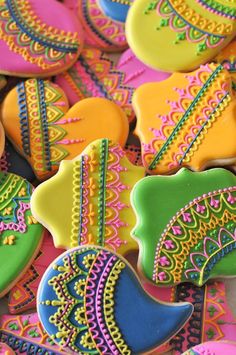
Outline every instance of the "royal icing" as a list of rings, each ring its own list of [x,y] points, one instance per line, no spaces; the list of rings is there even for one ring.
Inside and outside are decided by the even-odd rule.
[[[234,40],[220,52],[214,60],[215,61],[219,63],[227,70],[228,70],[232,77],[232,81],[233,89],[236,90],[236,40]]]
[[[0,121],[0,160],[3,153],[5,144],[5,133],[2,125]]]
[[[133,231],[133,236],[138,239],[141,248],[139,264],[146,277],[159,285],[173,285],[182,282],[191,282],[197,285],[201,286],[210,278],[234,276],[236,271],[233,266],[236,244],[235,212],[236,204],[236,177],[229,171],[222,169],[214,169],[196,174],[183,168],[177,175],[164,177],[158,176],[145,178],[138,182],[134,188],[131,196],[133,206],[137,216],[137,223]]]
[[[15,353],[7,344],[3,343],[0,342],[0,354],[3,355],[14,355]]]
[[[185,352],[183,355],[220,355],[224,354],[231,355],[235,355],[236,351],[236,343],[222,342],[208,342],[198,345],[191,349]]]
[[[160,303],[147,295],[141,286],[133,271],[125,260],[105,249],[87,247],[76,248],[66,252],[53,262],[44,275],[40,285],[37,300],[39,317],[47,333],[63,348],[76,353],[103,354],[135,354],[147,351],[161,344],[179,330],[192,313],[192,304],[185,303],[181,305],[172,305]]]
[[[104,12],[106,16],[110,17],[110,18],[120,22],[125,22],[126,20],[127,15],[128,11],[134,0],[99,0],[99,4],[103,12]]]

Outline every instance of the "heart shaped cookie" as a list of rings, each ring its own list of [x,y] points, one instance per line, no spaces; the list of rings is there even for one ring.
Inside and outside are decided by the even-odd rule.
[[[30,200],[32,192],[32,186],[24,179],[16,175],[8,173],[0,172],[0,297],[4,296],[17,282],[18,280],[29,266],[31,262],[37,254],[44,233],[44,229],[35,219],[31,214],[30,205]]]
[[[135,0],[128,13],[126,24],[126,36],[130,47],[138,58],[146,64],[153,68],[169,72],[188,71],[198,68],[200,65],[210,61],[233,39],[236,34],[236,10],[235,3],[227,0],[216,1],[218,0],[199,0],[195,1],[181,0]]]
[[[198,171],[213,165],[225,165],[234,163],[236,159],[236,146],[235,142],[236,130],[236,100],[232,90],[231,76],[221,65],[212,63],[203,66],[197,70],[188,74],[176,73],[166,80],[161,82],[144,84],[135,91],[133,98],[133,102],[137,118],[137,124],[135,132],[139,137],[142,145],[142,156],[143,164],[150,173],[167,174],[177,171],[182,166]]]
[[[236,276],[236,267],[234,262],[236,245],[236,175],[224,169],[213,169],[205,172],[195,173],[183,168],[174,176],[153,176],[144,178],[136,184],[132,192],[131,199],[137,218],[137,223],[132,233],[134,237],[138,239],[140,247],[139,264],[140,269],[149,280],[159,285],[170,286],[184,282],[191,282],[201,287],[207,280],[218,277],[225,277]]]
[[[123,112],[117,105],[110,101],[102,98],[90,98],[81,101],[69,109],[67,99],[63,91],[56,85],[48,81],[44,81],[40,79],[31,79],[20,83],[8,94],[3,103],[2,108],[2,120],[6,134],[16,148],[29,162],[39,180],[43,180],[53,175],[58,169],[59,164],[62,159],[72,159],[82,152],[85,147],[91,142],[96,139],[107,137],[124,146],[128,135],[128,121],[126,116]]]
[[[45,0],[40,0],[40,5],[37,0],[7,0],[0,0],[0,19],[1,23],[0,38],[0,51],[5,54],[1,56],[0,63],[0,73],[11,75],[27,77],[35,76],[46,77],[64,71],[74,63],[78,57],[83,47],[83,30],[77,18],[62,4],[54,0],[50,0],[50,4]]]
[[[87,246],[71,249],[60,256],[50,265],[42,278],[37,296],[37,308],[40,320],[47,333],[61,346],[68,352],[83,354],[127,354],[127,355],[144,353],[162,344],[175,334],[192,314],[192,305],[188,303],[176,304],[169,304],[156,301],[144,291],[134,271],[125,259],[105,249]]]
[[[55,246],[61,248],[70,248],[79,245],[90,244],[104,246],[116,251],[122,255],[132,250],[137,250],[137,243],[130,237],[130,232],[135,223],[135,217],[130,204],[130,192],[135,183],[143,177],[145,173],[144,168],[134,166],[129,162],[120,146],[105,139],[92,142],[80,156],[70,161],[63,161],[60,165],[59,171],[55,176],[38,186],[35,190],[31,200],[31,205],[34,215],[46,226],[53,236]]]

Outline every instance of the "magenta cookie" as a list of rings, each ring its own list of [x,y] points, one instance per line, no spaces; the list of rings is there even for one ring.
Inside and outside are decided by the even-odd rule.
[[[37,76],[44,77],[62,72],[71,66],[76,60],[82,50],[83,42],[83,30],[76,16],[63,5],[54,0],[38,0],[0,0],[0,19],[1,23],[0,36],[0,51],[5,54],[0,57],[0,73],[26,77]]]
[[[223,354],[228,355],[235,355],[236,353],[236,343],[224,342],[218,342],[211,341],[213,342],[207,342],[196,346],[191,349],[186,351],[183,355],[221,355]]]

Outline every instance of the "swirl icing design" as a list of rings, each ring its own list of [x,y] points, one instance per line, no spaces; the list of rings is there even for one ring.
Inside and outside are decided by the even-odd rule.
[[[144,179],[136,185],[133,194],[133,202],[139,222],[133,232],[134,236],[140,238],[141,248],[145,247],[145,253],[140,262],[146,276],[158,285],[173,285],[182,282],[191,282],[201,287],[208,279],[220,276],[227,276],[234,275],[235,270],[230,263],[235,254],[236,242],[235,214],[236,206],[236,196],[235,175],[223,169],[215,169],[201,173],[193,173],[183,168],[177,175],[170,177],[154,177]],[[146,207],[155,209],[148,217]],[[165,206],[170,203],[174,205],[164,213]],[[160,222],[159,215],[165,216]],[[165,191],[166,195],[162,194],[161,190]],[[158,227],[155,220],[159,221]],[[142,208],[139,203],[143,203]]]
[[[9,287],[16,283],[19,277],[28,264],[32,259],[40,244],[43,233],[43,228],[31,214],[30,205],[30,200],[32,192],[32,186],[25,180],[17,175],[1,172],[0,173],[0,261],[1,276],[0,279],[0,295],[2,296],[8,291]],[[17,253],[17,259],[14,257]]]
[[[232,142],[234,136],[228,135],[228,141],[225,147],[227,148],[223,153],[217,149],[218,139],[214,141],[212,134],[215,132],[215,138],[219,136],[221,126],[225,126],[227,121],[233,130],[236,130],[234,116],[235,100],[232,92],[231,79],[229,75],[221,65],[212,64],[208,64],[203,66],[195,72],[188,74],[174,74],[164,82],[147,84],[140,87],[135,93],[133,100],[138,121],[136,131],[142,142],[142,156],[143,162],[150,172],[163,174],[178,170],[182,166],[191,167],[196,170],[200,170],[212,160],[226,160],[235,157],[235,144]],[[161,93],[158,98],[156,95],[162,89],[170,98],[163,103]],[[147,97],[148,93],[151,95],[147,103],[143,100]],[[149,115],[149,125],[145,121],[148,113]]]
[[[162,343],[181,326],[191,314],[192,306],[187,303],[177,306],[173,306],[156,302],[145,293],[128,264],[122,259],[107,250],[93,247],[81,247],[70,250],[57,259],[47,270],[40,284],[38,295],[38,311],[40,319],[47,333],[63,348],[76,353],[97,354],[131,354],[143,352]],[[139,304],[139,322],[134,316],[137,312],[136,304]],[[152,328],[159,330],[151,333],[150,322],[152,322]],[[165,323],[164,331],[160,325],[160,321]],[[135,337],[139,335],[140,339]]]
[[[106,139],[102,139],[91,143],[80,156],[72,161],[62,162],[58,173],[51,179],[37,187],[32,197],[32,208],[36,217],[45,225],[47,225],[53,236],[56,247],[69,248],[79,245],[94,244],[107,247],[122,254],[130,250],[137,250],[137,245],[130,236],[130,230],[134,227],[135,217],[130,205],[129,199],[131,189],[138,180],[143,177],[145,172],[143,168],[134,166],[129,162],[120,146]],[[55,203],[55,196],[61,200],[66,207],[63,219],[59,217],[60,212],[58,204]],[[47,211],[44,210],[45,202],[47,205]]]

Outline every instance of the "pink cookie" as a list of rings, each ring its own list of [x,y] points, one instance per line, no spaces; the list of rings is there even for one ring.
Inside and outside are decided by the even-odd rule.
[[[1,23],[0,36],[0,51],[3,55],[0,58],[0,73],[11,75],[28,77],[37,76],[44,77],[62,72],[71,66],[77,59],[82,49],[83,43],[83,30],[76,16],[63,5],[54,0],[23,0],[0,0],[0,19]]]
[[[121,56],[116,68],[124,73],[124,79],[123,83],[133,88],[137,88],[141,85],[145,83],[152,82],[158,82],[166,79],[172,74],[165,72],[155,70],[147,66],[138,59],[132,51],[131,49],[127,49]]]
[[[10,313],[15,314],[22,313],[28,310],[36,307],[36,296],[38,287],[41,279],[45,271],[52,261],[63,252],[63,251],[54,247],[53,241],[51,236],[48,231],[45,235],[41,246],[38,255],[34,261],[31,266],[23,276],[11,290],[9,296],[8,304]]]
[[[198,345],[187,351],[182,355],[230,355],[235,355],[236,353],[236,343],[224,342],[217,342],[211,341],[213,342],[208,342]]]
[[[8,345],[4,343],[0,343],[0,355],[14,355],[15,353]]]

